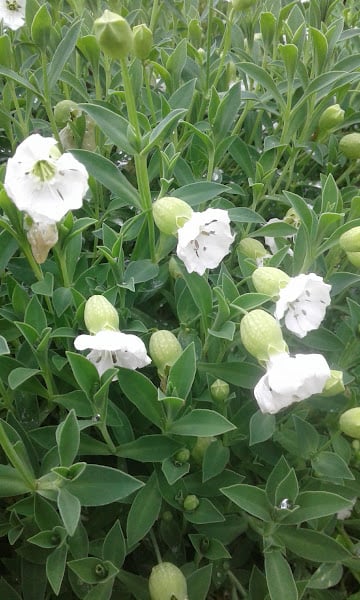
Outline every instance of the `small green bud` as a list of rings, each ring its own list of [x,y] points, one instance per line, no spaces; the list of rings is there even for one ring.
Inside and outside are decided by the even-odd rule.
[[[188,448],[182,448],[176,453],[174,457],[174,461],[178,463],[183,464],[188,462],[190,457],[190,452]]]
[[[199,47],[201,43],[202,35],[202,29],[198,19],[193,19],[189,22],[188,29],[188,35],[192,44],[196,47]]]
[[[170,276],[174,279],[178,278],[183,277],[182,271],[181,271],[175,258],[172,256],[169,261],[168,266]]]
[[[64,127],[70,121],[74,120],[80,116],[82,112],[77,103],[71,100],[66,99],[57,103],[54,109],[54,115],[56,123],[59,127]]]
[[[344,412],[340,417],[339,422],[340,430],[348,436],[353,438],[360,439],[360,407],[355,407]]]
[[[358,268],[360,268],[360,252],[347,252],[346,255],[350,263],[354,266]]]
[[[164,376],[168,370],[176,361],[182,353],[182,348],[178,340],[174,334],[167,330],[160,330],[152,333],[149,343],[149,353],[154,363],[158,370],[160,376]]]
[[[333,396],[344,392],[345,388],[343,381],[343,372],[338,370],[331,370],[329,379],[327,380],[323,389],[320,395],[327,397]]]
[[[242,319],[240,325],[240,333],[242,342],[248,352],[260,361],[268,361],[271,355],[288,352],[288,348],[283,338],[281,328],[277,320],[264,310],[260,309],[255,309],[245,315]]]
[[[319,120],[319,131],[330,131],[341,125],[343,123],[345,111],[341,108],[339,104],[335,104],[325,109],[321,116]]]
[[[255,260],[269,255],[269,253],[260,241],[256,239],[252,238],[245,238],[240,241],[238,245],[238,249],[241,253],[247,257]]]
[[[286,213],[283,220],[287,223],[297,228],[301,225],[301,220],[297,212],[291,207]]]
[[[117,311],[109,301],[103,295],[92,295],[87,301],[85,305],[84,316],[85,325],[91,334],[95,334],[103,330],[110,330],[117,331],[119,328],[119,317]]]
[[[347,158],[351,160],[355,160],[360,158],[360,133],[355,132],[346,135],[342,137],[339,143],[339,148]]]
[[[237,10],[246,10],[248,9],[256,3],[256,0],[232,0],[232,4],[234,9]]]
[[[202,465],[203,458],[206,451],[210,444],[215,441],[216,438],[212,437],[198,437],[194,446],[191,451],[191,455],[193,459],[198,465]]]
[[[350,229],[342,234],[339,239],[339,244],[342,249],[346,252],[351,252],[351,253],[360,251],[360,226]]]
[[[260,293],[275,297],[279,295],[279,291],[287,285],[291,278],[285,273],[279,269],[274,267],[258,267],[252,274],[252,281],[257,292]]]
[[[188,600],[187,587],[186,579],[180,569],[173,564],[168,562],[164,562],[157,565],[152,569],[149,580],[149,591],[151,600]]]
[[[220,379],[216,379],[212,384],[210,387],[210,392],[213,399],[217,402],[221,402],[225,401],[228,397],[229,396],[230,388],[228,383]]]
[[[183,507],[185,511],[187,511],[191,512],[197,509],[200,503],[200,502],[197,496],[193,494],[191,494],[186,496],[183,503]]]
[[[145,24],[141,24],[133,27],[133,32],[134,52],[135,56],[141,60],[146,60],[149,56],[153,47],[153,35],[151,30]]]
[[[165,196],[155,201],[153,205],[153,216],[155,223],[160,231],[168,235],[176,235],[178,229],[181,227],[191,218],[193,211],[187,203],[175,197],[169,196]]]
[[[102,16],[94,21],[94,31],[98,44],[102,51],[113,59],[120,59],[125,58],[133,51],[133,33],[130,26],[123,17],[115,13],[105,10]]]

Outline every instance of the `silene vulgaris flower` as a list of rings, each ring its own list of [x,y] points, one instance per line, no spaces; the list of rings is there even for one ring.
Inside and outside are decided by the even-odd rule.
[[[18,29],[24,25],[25,21],[25,0],[0,0],[0,21],[2,21],[4,26],[14,31]]]
[[[330,376],[330,369],[324,357],[319,354],[297,354],[293,357],[286,353],[280,353],[270,357],[267,366],[267,372],[259,381],[255,387],[254,394],[261,412],[266,413],[275,414],[284,408],[308,398],[314,394],[321,393],[326,383]]]
[[[308,332],[313,330],[318,329],[325,316],[326,310],[330,303],[330,294],[331,286],[325,283],[321,277],[313,273],[307,275],[301,274],[290,279],[289,283],[279,291],[279,298],[276,303],[275,316],[279,320],[285,317],[285,324],[288,330],[300,338],[305,337]]]
[[[134,370],[138,368],[142,368],[149,364],[151,360],[147,354],[146,348],[143,342],[138,336],[131,334],[126,334],[122,332],[104,329],[99,331],[94,335],[83,334],[76,337],[74,344],[76,349],[80,351],[90,349],[90,353],[87,354],[87,359],[94,364],[100,376],[107,370],[114,367],[122,367]]]
[[[60,153],[55,139],[51,137],[43,137],[38,134],[33,134],[24,140],[18,147],[13,157],[8,160],[4,184],[5,190],[18,209],[27,213],[35,223],[49,224],[58,222],[71,210],[80,208],[88,188],[88,174],[86,168],[69,153]]]
[[[217,267],[225,256],[229,253],[234,237],[231,232],[230,225],[230,220],[227,210],[210,208],[202,212],[194,212],[187,222],[177,231],[178,238],[177,251],[177,255],[184,263],[188,273],[195,272],[202,276],[207,268],[211,269]]]

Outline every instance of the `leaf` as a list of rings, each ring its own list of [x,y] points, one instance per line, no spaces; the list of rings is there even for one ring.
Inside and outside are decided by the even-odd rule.
[[[129,142],[128,134],[129,122],[119,114],[103,106],[89,103],[90,104],[79,104],[79,107],[84,111],[96,122],[99,127],[112,143],[116,145],[119,149],[132,156],[135,152],[135,150]]]
[[[315,491],[306,491],[300,493],[296,499],[296,504],[300,507],[288,514],[282,521],[283,524],[298,524],[310,520],[336,514],[338,511],[349,508],[351,509],[353,505],[353,501],[342,497],[340,495],[329,492]]]
[[[215,182],[200,181],[188,184],[177,189],[171,194],[184,201],[193,208],[206,203],[216,197],[231,190],[229,187]],[[229,215],[232,210],[238,210],[236,209],[229,209]],[[251,209],[243,209],[247,211]]]
[[[226,363],[198,363],[198,371],[210,374],[214,377],[222,379],[227,382],[239,387],[247,389],[253,389],[257,382],[259,380],[263,373],[262,369],[258,365],[242,362],[230,362]]]
[[[320,565],[316,571],[312,575],[307,585],[307,589],[327,589],[336,585],[341,581],[343,574],[343,569],[342,565],[337,563],[333,564],[325,564]]]
[[[196,365],[195,344],[191,343],[182,353],[170,369],[167,384],[167,391],[172,394],[186,400],[191,390],[196,372]]]
[[[54,277],[52,273],[46,272],[43,279],[31,285],[31,289],[35,294],[47,296],[51,297],[53,293],[54,281]]]
[[[66,488],[80,500],[82,506],[102,506],[117,501],[115,500],[123,499],[142,487],[143,483],[131,476],[124,473],[118,469],[98,465],[88,464],[82,474],[75,480],[66,482]]]
[[[178,108],[171,111],[158,124],[152,131],[150,135],[149,142],[146,146],[142,151],[144,155],[148,154],[151,149],[159,143],[161,139],[167,135],[177,124],[180,119],[187,113],[187,109]]]
[[[146,376],[134,370],[119,368],[118,373],[119,385],[125,395],[149,421],[155,424],[158,428],[162,429],[165,416],[163,412],[163,408],[161,403],[158,399],[158,394],[157,389]]]
[[[59,425],[56,431],[56,438],[61,466],[65,466],[67,467],[71,466],[79,450],[80,438],[80,431],[74,408],[68,414],[65,420],[61,423]]]
[[[96,368],[88,359],[81,355],[73,352],[68,351],[66,354],[75,378],[78,384],[88,397],[91,399],[98,386],[99,382],[99,376]]]
[[[348,550],[334,539],[322,533],[315,531],[306,529],[302,529],[289,526],[280,526],[277,531],[277,536],[284,545],[292,552],[296,555],[308,560],[315,562],[321,562],[332,563],[345,560],[351,556]]]
[[[48,82],[50,91],[54,88],[68,59],[73,51],[74,50],[81,26],[81,21],[75,21],[68,30],[55,51],[48,70]]]
[[[151,435],[143,436],[131,442],[125,443],[120,445],[116,452],[117,456],[132,459],[141,462],[161,462],[172,455],[182,447],[178,442],[168,437],[161,435],[153,434]]]
[[[115,577],[119,570],[109,561],[102,561],[100,558],[90,557],[74,560],[68,562],[68,567],[78,576],[80,580],[88,584],[94,584],[105,583]]]
[[[183,515],[186,520],[190,522],[198,525],[210,523],[214,523],[226,521],[222,513],[215,506],[210,500],[206,498],[202,498],[197,508],[193,511],[184,511]]]
[[[241,101],[241,93],[240,84],[234,84],[230,88],[223,97],[217,109],[213,126],[215,140],[221,140],[228,132],[232,125],[234,120],[238,114]]]
[[[81,505],[79,499],[68,491],[65,486],[59,489],[57,500],[57,503],[60,514],[65,527],[67,532],[69,536],[73,536],[78,525],[80,517],[81,511]]]
[[[271,521],[270,506],[266,497],[265,491],[257,487],[245,484],[237,484],[232,486],[220,489],[220,491],[235,504],[243,510],[264,521],[269,522]]]
[[[239,62],[239,69],[242,71],[252,79],[258,83],[264,88],[265,92],[270,92],[272,96],[282,108],[285,108],[285,103],[283,98],[279,92],[279,90],[273,79],[267,71],[261,67],[253,63],[247,62]]]
[[[22,384],[36,375],[42,373],[37,369],[33,369],[20,367],[13,370],[9,375],[8,380],[10,389],[14,390],[21,386]]]
[[[249,426],[250,430],[250,438],[249,445],[251,446],[255,444],[260,443],[267,440],[267,439],[271,438],[276,428],[276,420],[274,415],[264,414],[259,410],[251,417]]]
[[[189,436],[195,436],[204,437],[220,435],[237,428],[233,424],[217,412],[206,409],[193,409],[193,410],[176,421],[168,425],[167,432],[173,434]]]
[[[344,460],[341,456],[333,452],[322,451],[312,459],[312,466],[317,476],[333,479],[354,479],[354,476]]]
[[[298,600],[298,594],[297,589],[290,567],[288,563],[279,550],[272,550],[265,553],[265,571],[268,588],[271,600],[279,600],[279,598],[286,598],[286,600]]]
[[[216,440],[209,445],[206,450],[203,458],[202,467],[202,481],[205,482],[222,473],[228,463],[230,459],[230,451],[228,447],[224,446],[221,440]]]
[[[158,489],[156,474],[153,472],[145,485],[137,494],[134,501],[132,502],[127,521],[127,542],[129,549],[145,537],[157,519],[161,508],[162,498]]]
[[[210,587],[211,583],[212,569],[213,565],[214,564],[210,563],[194,571],[188,576],[187,581],[188,594],[190,599],[202,600],[206,600]]]
[[[46,575],[50,585],[55,594],[58,595],[60,591],[61,586],[65,571],[67,554],[67,547],[65,544],[55,549],[47,558],[46,561]]]
[[[119,520],[117,520],[107,534],[104,540],[102,552],[103,559],[111,562],[119,570],[122,566],[126,556],[126,545],[124,537]]]
[[[16,469],[9,465],[0,464],[0,479],[1,483],[0,488],[0,497],[8,497],[20,495],[25,494],[33,490],[25,481],[21,476]]]
[[[1,75],[14,81],[40,98],[44,102],[44,97],[37,88],[32,85],[24,78],[19,75],[14,71],[0,64],[0,75]]]

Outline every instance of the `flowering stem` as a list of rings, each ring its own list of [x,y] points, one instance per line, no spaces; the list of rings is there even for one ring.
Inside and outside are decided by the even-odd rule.
[[[153,529],[151,529],[149,533],[151,541],[153,545],[155,553],[158,563],[163,563],[160,551],[156,538],[154,534]]]
[[[110,436],[105,423],[100,423],[98,426],[101,433],[108,447],[111,452],[111,454],[115,454],[116,452],[116,448]]]
[[[53,247],[53,253],[58,263],[58,265],[60,269],[63,280],[64,287],[68,288],[71,287],[71,282],[69,278],[68,273],[66,262],[64,255],[57,247],[57,245]]]

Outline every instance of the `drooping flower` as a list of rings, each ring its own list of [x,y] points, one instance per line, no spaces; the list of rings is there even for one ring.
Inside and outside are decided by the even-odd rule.
[[[0,0],[0,21],[2,21],[5,27],[7,27],[14,31],[18,29],[24,25],[25,21],[25,0]]]
[[[298,354],[293,357],[285,353],[275,355],[271,356],[268,362],[266,374],[261,378],[255,387],[254,394],[261,412],[266,413],[274,414],[286,407],[308,398],[314,394],[321,393],[330,375],[330,369],[324,357],[319,354],[310,354],[308,355]]]
[[[38,134],[33,134],[24,140],[18,147],[13,157],[8,160],[4,184],[5,190],[18,209],[25,212],[37,223],[55,223],[61,220],[69,210],[80,208],[88,188],[88,174],[85,167],[69,153],[60,154],[54,138],[49,137],[45,138]]]
[[[325,317],[326,308],[330,303],[330,294],[331,286],[325,283],[321,277],[313,273],[307,275],[302,274],[290,279],[289,283],[279,291],[279,298],[276,304],[275,317],[280,320],[285,316],[285,324],[288,330],[292,332],[297,336],[301,338],[305,337],[308,332],[317,329]]]
[[[74,345],[77,350],[83,350],[90,349],[87,359],[94,364],[97,369],[100,376],[108,369],[118,366],[134,370],[138,368],[142,368],[149,364],[151,360],[147,354],[146,348],[143,342],[138,336],[117,331],[109,330],[102,330],[93,335],[82,334],[75,338]]]
[[[234,237],[231,232],[230,225],[230,219],[227,210],[210,208],[202,212],[194,212],[187,222],[178,230],[177,256],[184,262],[186,268],[189,273],[195,272],[202,276],[207,268],[216,268],[225,256],[229,253]]]

